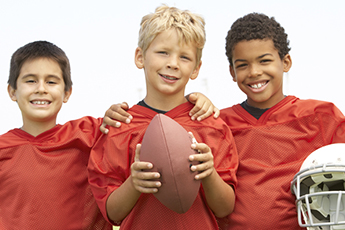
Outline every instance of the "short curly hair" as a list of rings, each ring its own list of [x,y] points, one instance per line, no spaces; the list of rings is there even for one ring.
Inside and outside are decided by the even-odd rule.
[[[258,13],[250,13],[241,18],[237,19],[232,25],[230,30],[228,32],[226,39],[226,55],[231,66],[233,65],[232,61],[233,55],[233,50],[236,44],[244,40],[249,41],[249,40],[260,39],[262,40],[267,39],[271,39],[273,42],[275,47],[278,51],[280,58],[283,59],[285,55],[289,53],[290,50],[288,36],[285,32],[284,28],[272,17],[270,18],[264,14]]]

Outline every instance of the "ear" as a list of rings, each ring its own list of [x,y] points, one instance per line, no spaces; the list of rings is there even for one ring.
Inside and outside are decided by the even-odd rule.
[[[67,103],[69,99],[69,98],[71,95],[72,91],[72,87],[67,91],[65,91],[64,100],[63,98],[63,103]]]
[[[135,63],[137,67],[138,68],[140,69],[144,68],[144,57],[143,50],[139,47],[137,47],[135,51]]]
[[[283,68],[284,72],[288,72],[290,69],[292,65],[292,60],[290,55],[288,54],[286,54],[282,61],[283,61],[284,69]]]
[[[8,85],[7,89],[8,91],[8,93],[12,101],[17,101],[16,94],[16,90],[11,87],[13,86]]]
[[[237,82],[236,77],[236,75],[234,69],[232,65],[229,65],[229,70],[234,82]]]
[[[191,76],[190,77],[191,81],[192,80],[196,79],[199,73],[202,63],[201,59],[198,65],[194,70]]]

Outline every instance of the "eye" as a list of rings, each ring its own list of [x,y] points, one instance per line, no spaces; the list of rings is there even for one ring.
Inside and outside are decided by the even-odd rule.
[[[31,80],[27,80],[24,82],[29,83],[35,83],[35,80],[29,79]]]
[[[54,81],[47,81],[47,84],[58,84]]]
[[[260,61],[261,63],[266,64],[271,62],[273,60],[268,59],[264,59]]]
[[[239,64],[235,67],[238,69],[239,68],[243,68],[247,66],[247,64],[245,63],[241,63],[243,64]]]
[[[165,51],[159,51],[156,53],[167,55],[167,52]]]
[[[187,60],[191,60],[189,57],[185,56],[181,56],[181,59]]]

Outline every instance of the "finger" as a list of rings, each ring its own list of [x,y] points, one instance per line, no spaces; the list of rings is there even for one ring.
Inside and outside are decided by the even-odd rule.
[[[195,118],[199,121],[200,121],[210,116],[211,114],[212,116],[213,111],[213,107],[215,106],[211,105],[213,106],[206,107],[199,110],[198,113],[193,116],[198,116]]]
[[[161,187],[161,182],[157,180],[157,175],[155,175],[160,173],[141,172],[139,172],[135,175],[132,175],[132,179],[134,187],[139,191],[145,193],[152,193],[157,192],[159,187]],[[142,178],[144,179],[139,179]]]
[[[202,173],[197,174],[195,177],[196,180],[201,180],[211,175],[213,171],[213,169],[209,168],[211,169],[209,169],[202,171],[200,172]]]
[[[160,174],[158,172],[142,171],[143,170],[147,170],[151,168],[152,167],[148,167],[148,162],[135,162],[135,164],[133,164],[133,168],[132,177],[137,179],[140,180],[148,180],[155,181],[160,178]]]
[[[117,105],[113,105],[106,111],[105,116],[105,117],[109,117],[111,119],[125,123],[130,123],[131,119],[132,121],[132,116],[128,113],[118,104]]]
[[[194,161],[198,161],[200,163],[198,164],[193,165],[189,168],[191,168],[191,171],[203,171],[214,167],[213,160],[214,159],[210,160],[209,158],[204,158],[203,161],[201,159],[203,158],[198,158],[198,157],[197,155],[194,159]]]
[[[143,187],[141,186],[135,186],[136,190],[140,192],[141,193],[156,193],[158,192],[158,188]]]
[[[199,153],[203,153],[203,154],[207,153],[211,153],[212,156],[211,149],[208,147],[209,146],[203,143],[196,143],[198,142],[194,143],[191,145],[192,149],[193,149],[199,152]],[[199,156],[202,157],[204,156]],[[191,156],[193,156],[192,154]]]
[[[128,103],[126,102],[122,102],[121,105],[122,108],[127,111],[129,108]]]
[[[110,117],[105,115],[104,119],[103,117],[103,122],[101,126],[103,126],[105,129],[106,125],[110,125],[109,126],[117,128],[121,126],[121,122],[120,122],[116,120],[111,119]]]
[[[106,123],[105,125],[104,121],[100,127],[100,131],[105,134],[108,134],[109,131],[106,127]]]
[[[202,108],[203,105],[199,102],[191,109],[190,113],[189,111],[189,116],[191,116],[191,119],[194,120],[203,113]]]
[[[215,106],[213,111],[214,113],[214,118],[218,118],[220,114],[220,110],[216,107]]]

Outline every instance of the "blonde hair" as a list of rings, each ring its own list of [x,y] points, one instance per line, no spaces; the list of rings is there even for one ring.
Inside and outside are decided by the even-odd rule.
[[[202,50],[204,46],[206,40],[205,29],[205,21],[201,16],[194,14],[187,10],[183,11],[175,7],[170,7],[163,5],[164,6],[157,7],[154,13],[149,14],[143,17],[141,23],[141,27],[139,32],[139,36],[138,45],[142,50],[144,54],[152,42],[158,34],[164,31],[168,30],[172,28],[176,29],[179,36],[181,42],[189,43],[191,42],[195,44],[197,48],[197,66],[201,59],[202,54]]]

